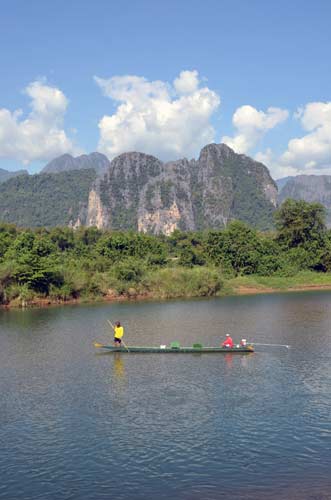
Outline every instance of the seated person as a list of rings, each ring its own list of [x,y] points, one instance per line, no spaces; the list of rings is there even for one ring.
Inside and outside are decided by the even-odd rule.
[[[234,347],[234,343],[230,335],[231,334],[226,334],[226,340],[222,343],[222,347],[232,348]]]

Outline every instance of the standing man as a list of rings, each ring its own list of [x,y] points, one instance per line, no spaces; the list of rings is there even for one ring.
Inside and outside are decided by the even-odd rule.
[[[118,320],[115,324],[114,329],[114,346],[117,347],[121,347],[122,339],[122,338],[124,334],[124,329],[120,322]]]

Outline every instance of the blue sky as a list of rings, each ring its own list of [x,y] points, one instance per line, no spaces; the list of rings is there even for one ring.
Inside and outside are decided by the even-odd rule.
[[[113,157],[127,149],[138,149],[155,154],[166,160],[182,156],[195,157],[205,141],[225,142],[238,151],[265,161],[276,177],[293,173],[331,173],[331,32],[330,28],[331,4],[330,0],[300,1],[221,0],[115,1],[22,1],[2,1],[0,24],[1,63],[0,98],[0,167],[10,169],[25,167],[34,173],[52,157],[67,151],[75,154],[100,150]],[[22,110],[20,116],[13,113],[18,109]]]

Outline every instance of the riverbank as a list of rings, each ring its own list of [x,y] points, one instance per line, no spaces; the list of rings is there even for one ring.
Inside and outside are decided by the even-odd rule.
[[[308,271],[303,271],[292,277],[274,276],[268,276],[268,277],[252,275],[248,276],[241,276],[228,280],[226,285],[229,289],[229,294],[238,295],[269,293],[286,292],[331,290],[331,273],[320,273]]]
[[[303,271],[294,276],[289,277],[277,276],[261,276],[253,275],[224,278],[203,268],[198,269],[184,269],[180,274],[164,269],[162,274],[158,273],[158,279],[154,278],[131,286],[122,287],[122,290],[108,289],[100,294],[86,294],[74,298],[48,297],[35,295],[28,298],[17,297],[0,308],[5,309],[38,307],[42,308],[57,305],[64,305],[83,304],[97,302],[120,302],[130,300],[134,301],[151,300],[163,300],[179,298],[214,297],[277,293],[282,292],[314,291],[331,290],[331,273],[319,273],[308,271]]]
[[[238,221],[232,221],[224,230],[189,233],[175,232],[169,237],[130,232],[102,231],[95,228],[82,228],[76,231],[66,228],[27,230],[8,225],[0,226],[0,303],[4,308],[27,307],[40,307],[56,304],[73,304],[96,301],[151,300],[176,299],[305,290],[331,289],[331,235],[323,224],[323,214],[316,216],[316,206],[301,207],[295,204],[287,209],[297,214],[305,208],[306,219],[301,226],[287,227],[285,218],[284,227],[278,222],[278,229],[273,233],[261,233]],[[320,230],[310,233],[309,229],[315,225]],[[305,228],[299,239],[298,228]]]

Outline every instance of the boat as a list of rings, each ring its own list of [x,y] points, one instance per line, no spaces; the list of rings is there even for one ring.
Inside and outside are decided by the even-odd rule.
[[[182,347],[178,345],[173,345],[167,346],[163,345],[159,346],[128,346],[116,347],[111,345],[107,345],[95,342],[94,345],[97,348],[104,349],[110,352],[133,353],[171,353],[175,354],[184,353],[221,353],[226,354],[230,353],[237,354],[250,353],[254,352],[254,348],[252,345],[240,346],[231,348],[219,347],[205,347],[200,344],[195,344],[191,347]]]

